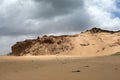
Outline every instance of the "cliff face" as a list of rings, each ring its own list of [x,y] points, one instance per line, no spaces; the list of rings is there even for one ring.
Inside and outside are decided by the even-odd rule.
[[[22,42],[18,42],[14,45],[12,47],[12,55],[22,56],[23,55],[52,55],[59,54],[64,52],[69,51],[73,49],[73,45],[70,38],[69,37],[71,36],[67,36],[67,35],[65,36],[51,36],[47,37],[49,36],[44,36],[41,38],[37,37],[39,38],[32,40],[27,40]]]
[[[103,30],[98,28],[94,28],[92,29],[87,31],[76,35],[72,35],[56,36],[44,36],[41,38],[37,37],[39,38],[31,40],[26,40],[22,42],[18,42],[14,45],[12,47],[12,51],[11,55],[21,56],[26,55],[59,55],[73,55],[90,56],[94,56],[109,55],[120,51],[120,32],[118,31],[113,31]]]

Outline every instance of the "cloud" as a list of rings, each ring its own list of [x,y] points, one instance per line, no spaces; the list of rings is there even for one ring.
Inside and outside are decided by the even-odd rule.
[[[36,8],[37,6],[36,16],[35,14],[36,18],[48,18],[46,19],[57,17],[55,16],[60,16],[67,15],[71,13],[76,9],[79,7],[83,7],[83,3],[84,5],[83,0],[73,1],[75,0],[32,0],[35,1],[36,5],[37,4]]]
[[[102,28],[114,30],[120,29],[120,24],[119,26],[120,22],[120,18],[119,17],[120,15],[113,14],[115,13],[113,12],[118,12],[119,8],[118,10],[116,3],[116,0],[94,0],[91,2],[88,0],[86,2],[86,9],[89,13],[89,14],[91,17],[92,22],[94,22],[94,25]]]
[[[28,39],[34,39],[36,37],[34,36],[30,35],[32,36],[25,35],[23,36],[8,36],[10,37],[6,36],[1,36],[0,39],[0,55],[9,54],[7,53],[11,52],[11,45],[12,47],[14,43],[15,45],[16,41],[22,41]]]
[[[105,29],[115,30],[120,29],[120,17],[119,12],[120,14],[119,0],[74,0],[8,0],[0,0],[0,39],[1,37],[0,45],[1,43],[0,47],[2,47],[4,46],[4,49],[2,48],[0,50],[2,52],[6,51],[6,48],[9,52],[10,50],[10,46],[16,42],[16,41],[23,40],[28,38],[30,38],[26,36],[35,36],[47,34],[68,34],[78,32],[85,30],[89,28],[95,27],[99,27]]]
[[[1,10],[4,9],[4,11],[1,11],[0,15],[2,16],[0,17],[1,23],[0,30],[0,35],[13,36],[21,35],[32,34],[44,34],[48,33],[59,32],[57,31],[63,32],[67,30],[68,31],[81,30],[86,28],[87,25],[87,28],[90,22],[89,16],[86,12],[84,8],[84,1],[82,0],[75,1],[73,0],[27,0],[29,1],[21,0],[10,0],[9,4],[6,0],[5,0],[1,6]],[[89,21],[87,21],[88,19]]]

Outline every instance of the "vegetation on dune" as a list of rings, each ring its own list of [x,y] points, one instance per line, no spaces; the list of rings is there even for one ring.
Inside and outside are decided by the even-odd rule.
[[[117,53],[110,55],[113,56],[120,56],[120,52],[115,52]]]

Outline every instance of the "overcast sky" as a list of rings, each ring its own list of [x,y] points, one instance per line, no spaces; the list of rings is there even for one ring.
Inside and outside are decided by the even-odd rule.
[[[34,38],[40,35],[51,34],[67,34],[78,33],[84,30],[89,29],[93,27],[98,27],[103,29],[116,30],[120,29],[120,0],[0,0],[0,54],[5,54],[11,51],[11,46],[17,42],[22,40]]]

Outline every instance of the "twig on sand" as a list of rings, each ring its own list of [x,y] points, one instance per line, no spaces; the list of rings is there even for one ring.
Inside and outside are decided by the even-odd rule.
[[[74,70],[76,71],[71,71],[74,72],[82,72],[79,70]]]

